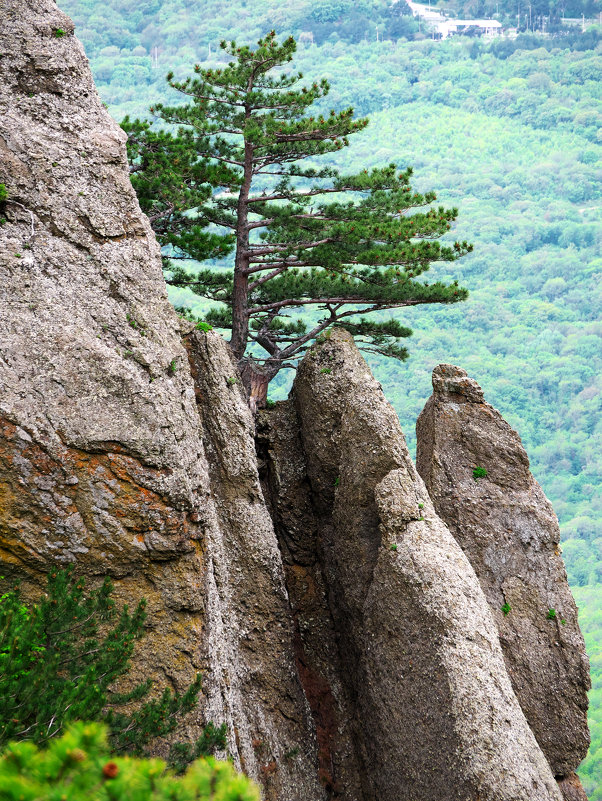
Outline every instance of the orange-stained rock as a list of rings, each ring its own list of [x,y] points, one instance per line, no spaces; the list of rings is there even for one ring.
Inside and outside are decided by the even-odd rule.
[[[233,370],[226,343],[216,335],[191,335],[190,356],[183,345],[180,322],[167,298],[158,245],[130,185],[123,132],[105,111],[94,87],[86,58],[69,21],[52,0],[17,0],[3,8],[0,35],[0,179],[9,193],[0,215],[0,313],[0,576],[20,578],[25,592],[35,597],[52,566],[73,562],[92,584],[111,574],[120,600],[147,599],[149,632],[136,649],[131,679],[153,678],[183,690],[200,669],[203,674],[203,698],[180,735],[195,738],[206,719],[228,724],[228,747],[237,765],[264,783],[266,799],[319,800],[324,795],[318,774],[315,730],[296,670],[292,626],[278,547],[259,485],[253,440],[253,422],[237,387],[226,383]],[[190,368],[192,362],[197,380],[197,393]],[[284,757],[296,747],[295,759]]]

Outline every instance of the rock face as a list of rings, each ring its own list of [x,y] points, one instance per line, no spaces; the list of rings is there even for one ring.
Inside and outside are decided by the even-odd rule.
[[[462,370],[451,365],[440,365],[433,373],[433,393],[418,420],[417,468],[427,487],[439,516],[443,519],[473,566],[488,600],[498,628],[504,657],[513,688],[529,723],[557,778],[569,776],[586,754],[589,742],[586,714],[589,671],[583,639],[578,626],[576,606],[569,589],[559,546],[559,529],[555,514],[529,469],[529,462],[518,435],[484,399],[482,389]]]
[[[227,344],[214,333],[202,334],[178,319],[167,299],[157,245],[129,183],[123,134],[102,108],[72,25],[51,0],[15,0],[3,14],[0,33],[0,179],[9,193],[0,215],[0,369],[0,553],[3,576],[20,579],[25,592],[35,596],[52,566],[73,562],[92,584],[112,575],[118,598],[129,602],[146,596],[150,631],[137,651],[132,678],[153,677],[182,690],[200,669],[204,690],[198,710],[179,736],[196,737],[207,719],[228,724],[229,751],[237,765],[262,783],[266,801],[561,801],[560,791],[511,688],[492,615],[470,562],[439,517],[410,459],[397,418],[348,335],[338,331],[312,349],[300,367],[292,399],[261,417],[258,441],[263,475],[258,473],[254,421],[244,401]],[[575,636],[574,609],[557,594],[544,599],[568,620],[557,636],[562,643]],[[512,608],[528,603],[520,586],[504,578]],[[567,770],[563,791],[568,800],[576,785]],[[562,764],[574,766],[578,748]]]
[[[238,383],[232,383],[237,374],[228,346],[218,334],[193,332],[186,339],[206,450],[211,493],[215,511],[215,524],[207,531],[205,563],[207,578],[206,634],[200,641],[207,678],[207,716],[227,723],[240,760],[240,767],[263,783],[268,799],[298,801],[325,798],[317,769],[317,742],[310,708],[301,687],[296,664],[289,601],[285,585],[281,557],[271,519],[260,487],[254,441],[254,421]]]
[[[51,0],[19,0],[3,10],[0,35],[0,178],[10,196],[0,213],[8,221],[0,227],[0,549],[3,576],[21,578],[25,591],[38,592],[51,565],[74,561],[92,582],[109,573],[115,580],[117,596],[126,601],[146,596],[150,631],[140,644],[132,675],[138,679],[150,675],[183,689],[201,668],[205,678],[200,714],[184,734],[194,736],[205,718],[228,723],[229,749],[238,765],[263,782],[267,799],[320,799],[315,738],[295,667],[292,627],[276,539],[259,487],[250,416],[235,386],[226,381],[234,373],[225,343],[215,335],[190,334],[186,353],[179,321],[167,299],[157,244],[129,183],[123,133],[103,109],[71,22]],[[196,397],[188,355],[198,378]],[[296,746],[299,752],[288,761],[283,755]]]
[[[361,778],[361,794],[343,786],[342,798],[395,801],[480,799],[484,801],[560,799],[559,790],[511,689],[489,607],[469,562],[437,515],[409,456],[397,418],[347,333],[336,330],[327,340],[312,349],[299,368],[293,391],[293,405],[265,416],[261,432],[278,533],[290,563],[288,573],[300,578],[291,596],[299,626],[303,658],[329,701],[333,721],[346,720],[348,730],[338,742],[334,726],[332,765]],[[330,627],[337,631],[337,660],[325,656],[322,644]],[[296,424],[300,428],[305,468],[293,441]],[[318,703],[313,709],[319,728],[324,715]],[[309,597],[310,616],[304,608],[303,594]]]

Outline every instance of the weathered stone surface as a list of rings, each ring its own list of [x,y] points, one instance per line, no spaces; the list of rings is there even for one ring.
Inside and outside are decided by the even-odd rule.
[[[117,597],[128,600],[147,597],[149,630],[137,651],[132,677],[153,676],[182,689],[200,668],[204,675],[204,696],[195,719],[182,734],[194,737],[205,718],[228,723],[229,749],[236,763],[264,783],[266,799],[321,799],[313,724],[296,672],[288,601],[274,532],[259,488],[251,419],[237,388],[226,381],[234,372],[225,343],[214,335],[189,337],[190,360],[198,378],[197,396],[179,321],[167,299],[157,245],[129,182],[123,134],[101,105],[72,25],[51,0],[19,0],[3,10],[0,32],[0,177],[10,196],[0,214],[8,220],[0,228],[0,552],[3,576],[21,578],[26,592],[36,593],[52,564],[72,562],[93,581],[109,573],[115,580]]]
[[[588,801],[587,796],[579,778],[574,772],[558,782],[564,801]]]
[[[330,614],[337,636],[341,672],[338,678],[349,701],[357,764],[364,770],[361,793],[342,791],[342,798],[366,801],[475,800],[488,801],[558,801],[561,797],[551,772],[526,722],[506,674],[495,625],[473,569],[436,513],[411,460],[396,416],[347,333],[336,330],[326,341],[312,348],[300,366],[293,391],[310,486],[318,554]],[[276,512],[290,540],[297,536],[285,501]],[[302,644],[314,654],[319,645],[321,633],[307,630]],[[297,504],[313,527],[305,499]],[[272,445],[273,461],[277,468],[278,446]],[[296,483],[299,488],[303,478],[298,467]],[[271,437],[278,437],[277,419]]]
[[[114,575],[121,596],[147,597],[152,634],[143,641],[143,661],[151,674],[164,675],[180,686],[195,673],[199,656],[191,645],[200,636],[203,602],[202,538],[211,521],[207,515],[209,489],[193,389],[176,318],[166,296],[158,248],[129,183],[123,134],[104,110],[96,92],[81,45],[73,36],[73,24],[48,0],[12,3],[3,12],[0,34],[0,180],[10,197],[1,213],[8,221],[0,227],[0,543],[5,575],[18,574],[37,584],[52,562],[76,561],[89,575]]]
[[[206,566],[208,577],[207,634],[203,644],[208,716],[225,721],[235,736],[241,768],[262,780],[269,799],[299,801],[324,799],[324,792],[318,773],[317,743],[311,711],[300,684],[293,647],[293,630],[280,553],[271,519],[260,487],[254,440],[254,421],[239,384],[232,381],[237,375],[228,346],[218,334],[194,332],[187,337],[187,346],[196,389],[199,412],[204,429],[212,496],[215,503],[217,523],[206,536]]]
[[[488,600],[498,628],[506,665],[516,694],[527,719],[556,776],[566,776],[576,768],[587,752],[589,738],[586,715],[589,666],[560,551],[558,522],[549,502],[529,470],[529,461],[519,437],[495,409],[485,402],[481,388],[460,368],[440,364],[433,373],[434,392],[417,421],[417,466],[438,512],[472,564]],[[487,476],[474,479],[473,468],[483,467]],[[511,610],[504,614],[502,605],[508,604]]]

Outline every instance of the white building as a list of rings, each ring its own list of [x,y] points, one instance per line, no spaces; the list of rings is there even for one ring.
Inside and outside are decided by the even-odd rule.
[[[471,28],[478,29],[480,34],[491,37],[501,35],[502,31],[502,25],[499,21],[490,19],[483,20],[453,19],[448,17],[438,9],[428,4],[413,2],[413,0],[406,0],[414,16],[424,21],[443,39],[451,35],[458,34]]]
[[[496,20],[475,20],[449,19],[444,21],[436,23],[436,30],[443,40],[451,35],[459,34],[471,28],[478,28],[482,35],[491,37],[501,35],[502,31],[502,24]]]

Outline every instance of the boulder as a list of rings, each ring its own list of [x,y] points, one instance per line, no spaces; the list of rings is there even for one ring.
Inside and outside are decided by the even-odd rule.
[[[308,549],[295,546],[303,536],[297,520],[306,520],[307,538],[314,538],[327,607],[320,601],[322,619],[336,630],[338,676],[334,683],[319,661],[321,627],[304,627],[303,650],[334,689],[335,709],[347,704],[357,764],[363,768],[362,800],[413,801],[417,799],[503,801],[558,801],[561,796],[548,765],[520,709],[506,672],[493,617],[471,565],[434,509],[424,485],[414,468],[396,415],[347,332],[336,329],[310,350],[299,367],[292,394],[306,471],[290,439],[291,410],[274,419],[266,454],[272,476],[290,476],[286,461],[295,463],[294,483],[299,515],[291,509],[289,491],[272,496],[277,531],[293,565],[300,563]],[[358,798],[342,789],[342,799]],[[279,442],[278,425],[286,429]]]

